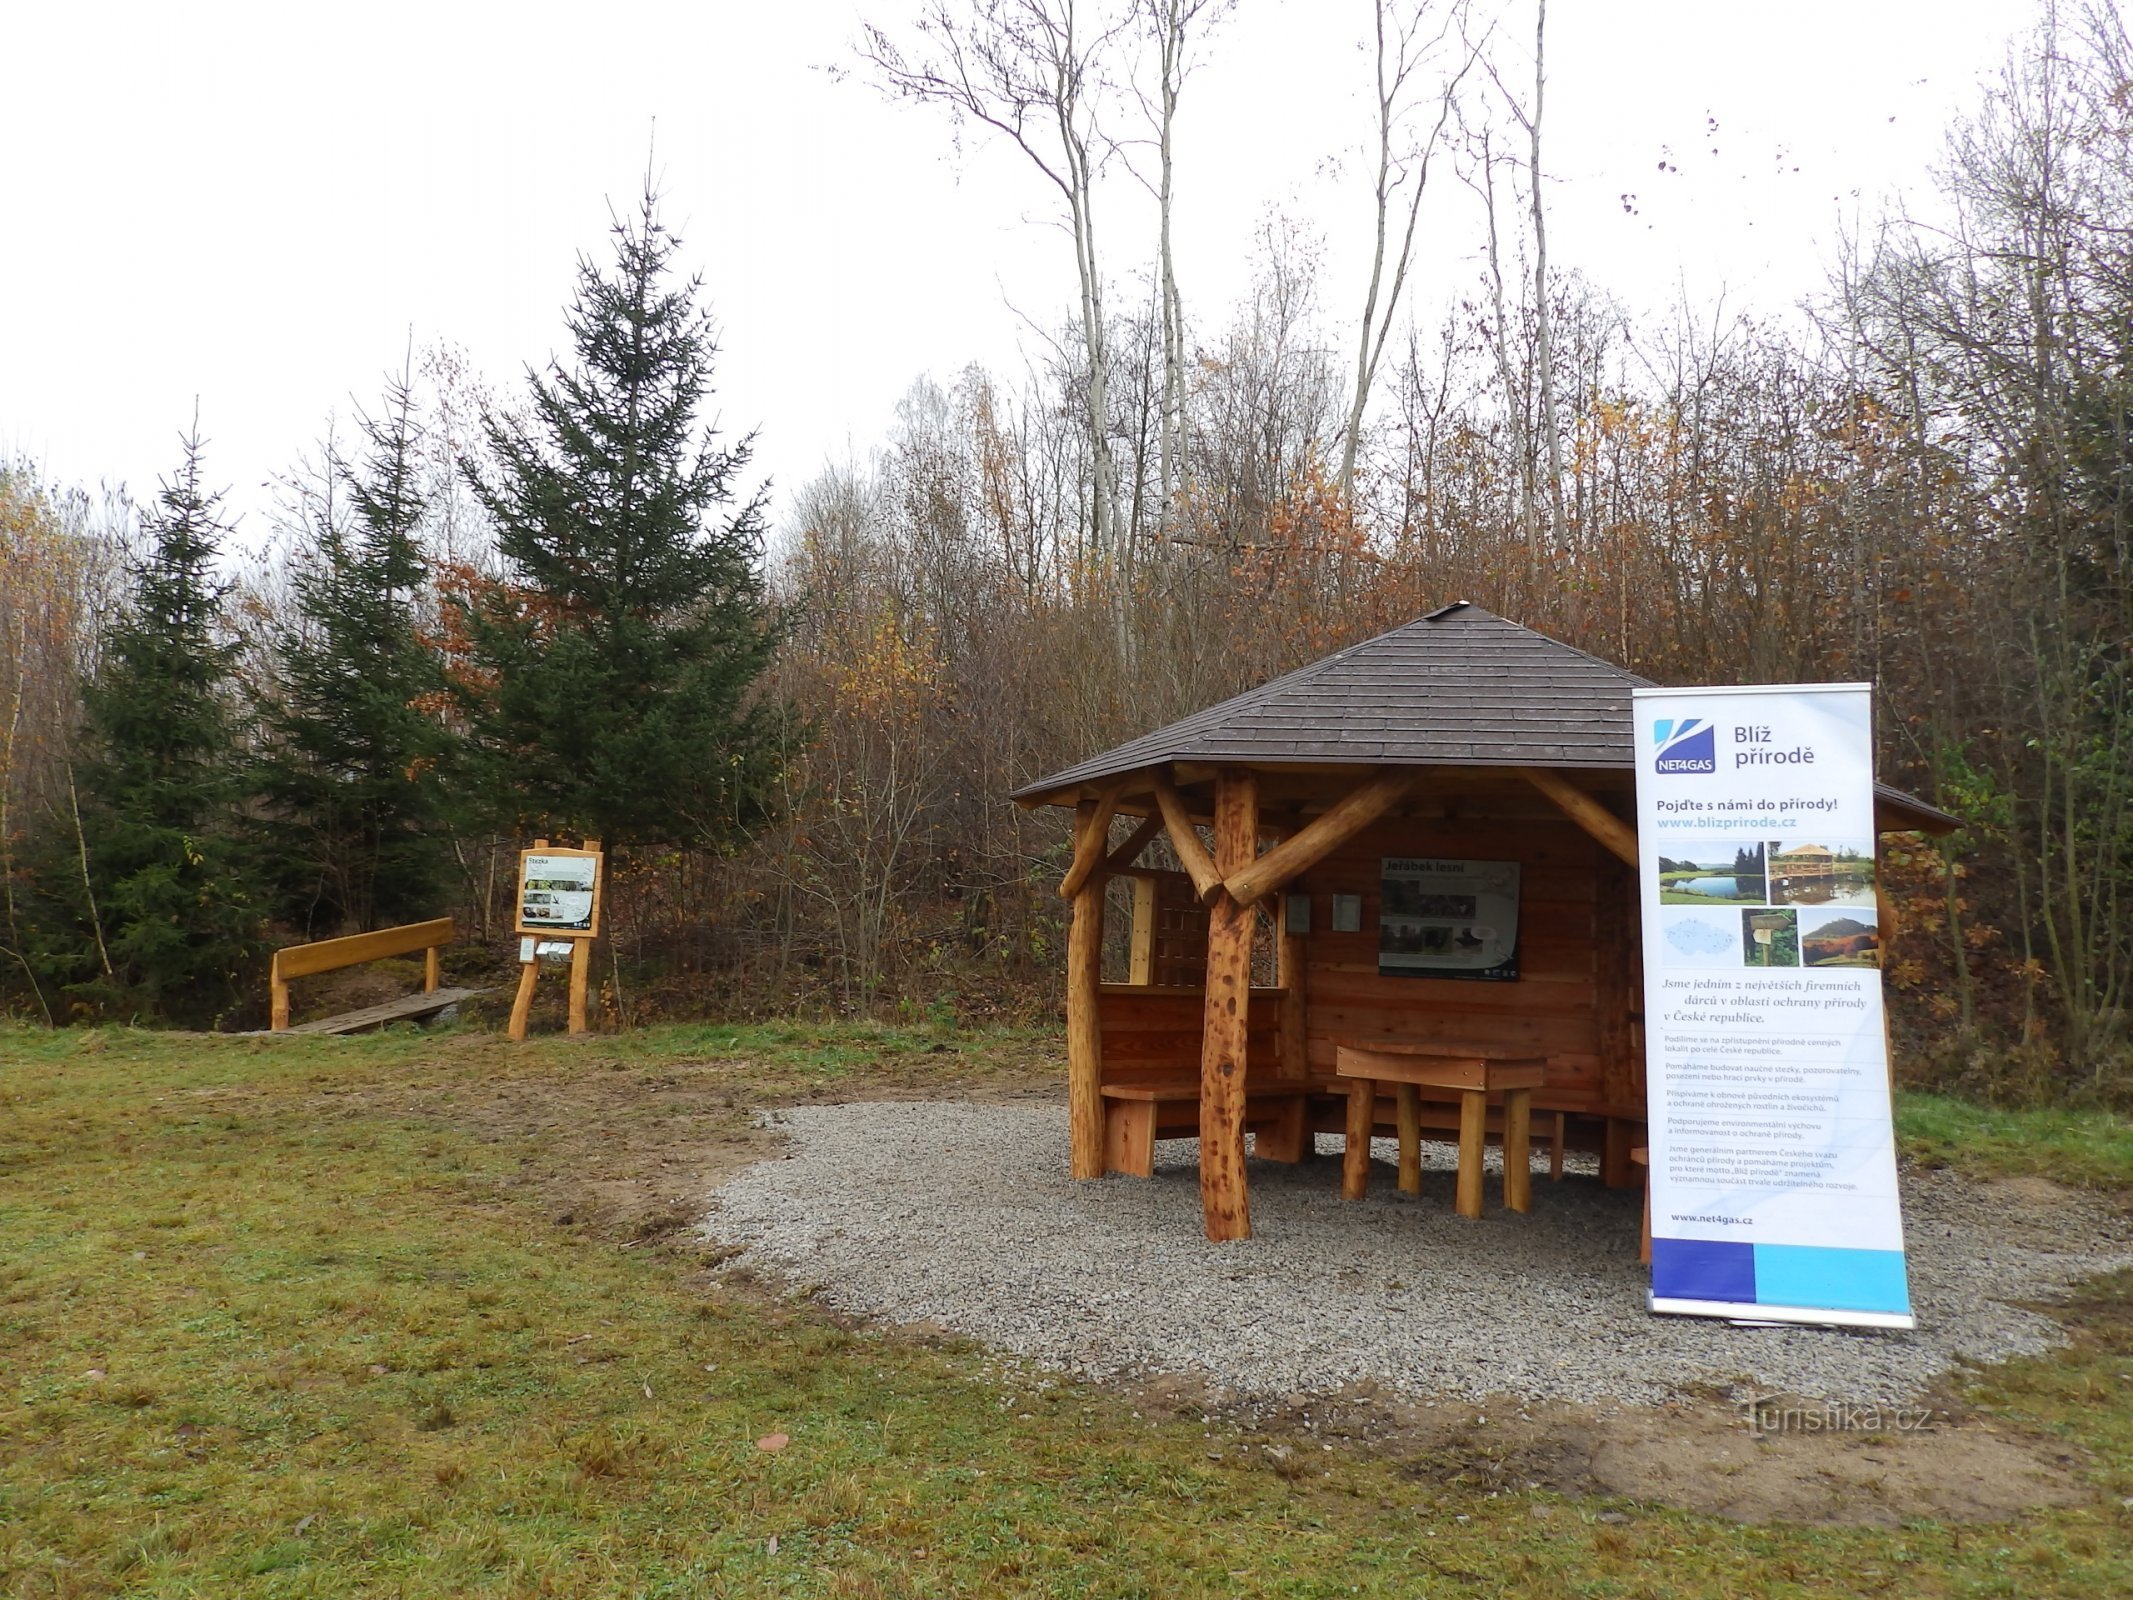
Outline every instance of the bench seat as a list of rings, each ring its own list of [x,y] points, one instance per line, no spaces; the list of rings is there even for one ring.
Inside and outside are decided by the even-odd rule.
[[[1152,1177],[1154,1145],[1159,1138],[1198,1137],[1200,1090],[1199,1079],[1172,1076],[1131,1082],[1106,1082],[1099,1087],[1104,1104],[1105,1172]],[[1311,1133],[1310,1101],[1317,1096],[1337,1093],[1345,1100],[1345,1089],[1336,1090],[1326,1080],[1268,1078],[1246,1084],[1245,1128],[1254,1136],[1253,1153],[1263,1159],[1296,1162],[1309,1153]]]

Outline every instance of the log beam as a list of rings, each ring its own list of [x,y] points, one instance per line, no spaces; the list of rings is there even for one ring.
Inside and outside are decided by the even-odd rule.
[[[1165,828],[1164,820],[1159,810],[1142,819],[1124,842],[1105,858],[1101,871],[1106,877],[1122,872],[1133,865],[1154,837]]]
[[[1085,814],[1083,807],[1076,807],[1076,846],[1073,860],[1059,887],[1060,896],[1071,901],[1106,862],[1109,827],[1125,785],[1124,777],[1105,784],[1094,803],[1093,812]]]
[[[1616,816],[1590,794],[1548,768],[1519,767],[1515,771],[1556,805],[1563,813],[1624,863],[1635,869],[1639,863],[1635,830]]]
[[[1251,1236],[1245,1157],[1246,1081],[1251,952],[1257,912],[1223,892],[1218,879],[1209,913],[1209,940],[1204,1000],[1200,1110],[1200,1183],[1205,1233],[1213,1241],[1243,1240]],[[1216,781],[1215,863],[1226,875],[1244,868],[1257,852],[1257,778],[1248,768],[1223,768]]]
[[[1068,939],[1066,996],[1071,1175],[1077,1179],[1098,1179],[1104,1175],[1104,1117],[1101,1093],[1101,1046],[1099,1004],[1105,892],[1102,879],[1084,883],[1072,898]],[[1102,842],[1095,829],[1100,802],[1082,802],[1076,813],[1077,857],[1090,837]]]
[[[1154,791],[1159,811],[1164,821],[1172,847],[1203,903],[1210,903],[1222,887],[1223,877],[1200,840],[1170,772],[1159,767],[1154,774]]]
[[[1226,876],[1224,888],[1239,905],[1250,906],[1313,866],[1386,813],[1410,792],[1423,775],[1418,771],[1385,774],[1361,784],[1324,813],[1263,856]]]

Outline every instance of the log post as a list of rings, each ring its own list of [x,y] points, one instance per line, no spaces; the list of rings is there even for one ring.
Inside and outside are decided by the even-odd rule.
[[[1304,934],[1290,927],[1287,896],[1282,897],[1278,916],[1277,979],[1284,991],[1280,1012],[1280,1072],[1283,1077],[1300,1078],[1308,1076],[1306,941]]]
[[[1642,1112],[1646,1097],[1637,1026],[1643,1010],[1640,955],[1641,923],[1635,878],[1628,869],[1604,857],[1595,861],[1596,899],[1594,911],[1597,1044],[1599,1048],[1602,1101],[1619,1112]]]
[[[1877,920],[1878,967],[1885,972],[1893,943],[1899,930],[1898,914],[1884,884],[1878,863],[1875,872],[1875,889]],[[1888,1085],[1893,1100],[1897,1082],[1896,1061],[1891,1022],[1886,1001],[1885,980],[1883,980],[1883,1019],[1884,1047]]]
[[[1066,995],[1070,1129],[1070,1172],[1075,1179],[1098,1179],[1104,1174],[1103,1111],[1101,1092],[1101,1047],[1099,1025],[1099,994],[1106,878],[1092,873],[1073,895],[1068,943]],[[1085,801],[1076,810],[1076,854],[1102,849],[1102,839],[1092,837],[1100,808],[1097,802]]]
[[[568,980],[567,1033],[574,1037],[589,1033],[587,1005],[592,939],[579,938],[572,941]]]
[[[1129,982],[1135,986],[1146,987],[1153,985],[1156,925],[1158,920],[1157,885],[1153,877],[1137,877],[1132,880],[1133,899],[1129,949]]]
[[[521,939],[522,947],[526,952],[507,1027],[507,1039],[521,1043],[526,1038],[538,975],[537,959],[534,954],[538,936]],[[549,842],[545,836],[532,840],[532,850],[545,850]]]
[[[570,1036],[582,1036],[589,1032],[587,1013],[587,995],[594,943],[598,935],[598,904],[596,900],[594,928],[583,936],[573,939],[568,984],[567,1027]],[[602,848],[602,840],[595,838],[583,840],[581,848],[598,855]],[[604,876],[604,858],[595,869]]]
[[[1251,1236],[1244,1146],[1251,948],[1257,912],[1236,902],[1218,883],[1209,910],[1209,941],[1205,987],[1200,1115],[1200,1182],[1205,1232],[1210,1241],[1242,1240]],[[1215,869],[1222,878],[1244,869],[1257,853],[1257,775],[1247,768],[1223,767],[1216,776]]]

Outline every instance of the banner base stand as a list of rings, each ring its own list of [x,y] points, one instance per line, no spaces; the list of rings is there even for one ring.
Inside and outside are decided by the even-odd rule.
[[[1651,1313],[1727,1319],[1743,1326],[1778,1326],[1809,1325],[1836,1328],[1852,1327],[1908,1331],[1916,1328],[1916,1319],[1912,1314],[1864,1311],[1840,1311],[1648,1296],[1648,1308]]]

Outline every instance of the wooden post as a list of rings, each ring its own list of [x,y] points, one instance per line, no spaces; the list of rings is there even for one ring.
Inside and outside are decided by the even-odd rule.
[[[1205,986],[1200,1114],[1200,1182],[1205,1232],[1210,1241],[1241,1240],[1251,1236],[1244,1146],[1251,948],[1257,913],[1222,890],[1218,878],[1209,908],[1209,943]],[[1257,775],[1247,768],[1223,767],[1216,776],[1215,869],[1220,878],[1242,870],[1257,853]]]
[[[287,981],[282,975],[280,958],[278,952],[270,964],[270,1031],[286,1030],[290,1025],[290,995]]]
[[[1885,972],[1890,951],[1898,930],[1898,916],[1894,905],[1881,881],[1881,872],[1877,863],[1875,889],[1877,920],[1878,967]],[[1888,1084],[1892,1099],[1896,1089],[1896,1062],[1891,1025],[1884,987],[1883,1010],[1884,1046]]]
[[[1367,1194],[1370,1158],[1370,1146],[1375,1120],[1376,1083],[1371,1080],[1335,1080],[1347,1083],[1348,1100],[1345,1122],[1345,1143],[1342,1174],[1342,1196],[1344,1200],[1362,1200]]]
[[[440,987],[440,954],[439,947],[433,945],[425,949],[424,993],[433,993]]]
[[[568,1034],[581,1037],[589,1031],[586,1006],[588,982],[596,934],[573,939],[568,997]],[[582,848],[596,854],[602,850],[602,840],[585,839]]]
[[[1420,1151],[1420,1094],[1418,1085],[1403,1082],[1396,1085],[1396,1104],[1398,1139],[1398,1188],[1403,1193],[1419,1195],[1422,1189]]]
[[[1505,1092],[1502,1148],[1504,1163],[1504,1204],[1512,1212],[1528,1212],[1531,1204],[1530,1089],[1514,1088]]]
[[[537,961],[529,960],[522,963],[522,968],[507,1030],[507,1038],[515,1042],[522,1042],[526,1036],[537,976]]]
[[[1284,991],[1280,1012],[1280,1074],[1288,1078],[1309,1077],[1307,1020],[1307,936],[1290,928],[1287,896],[1282,897],[1277,924],[1277,979]]]
[[[568,994],[568,1035],[581,1036],[589,1031],[587,1019],[587,996],[592,940],[581,938],[572,941]]]
[[[1627,1188],[1636,1181],[1631,1159],[1636,1135],[1645,1127],[1641,1121],[1633,1122],[1610,1114],[1605,1121],[1600,1162],[1600,1175],[1604,1186],[1611,1189]]]
[[[1462,1217],[1476,1220],[1482,1216],[1486,1130],[1486,1091],[1478,1089],[1468,1089],[1461,1092],[1460,1141],[1454,1210]]]
[[[1070,1173],[1075,1179],[1099,1179],[1105,1171],[1099,1004],[1104,903],[1106,879],[1093,874],[1078,889],[1071,900],[1066,993],[1070,1130]],[[1084,801],[1076,810],[1076,854],[1101,849],[1102,840],[1089,841],[1100,809],[1096,802]]]
[[[1602,1101],[1614,1113],[1643,1115],[1646,1097],[1638,1027],[1643,1008],[1641,976],[1641,923],[1635,878],[1627,868],[1603,857],[1595,859],[1596,899],[1594,911],[1596,1022]]]
[[[522,1042],[527,1034],[531,1007],[537,982],[538,966],[537,957],[533,952],[539,942],[536,935],[526,946],[527,956],[522,962],[522,968],[512,1010],[507,1028],[507,1038],[514,1042]],[[550,842],[545,836],[533,840],[531,848],[536,851],[545,850]]]
[[[1149,986],[1153,984],[1155,939],[1158,914],[1156,881],[1150,877],[1138,877],[1131,880],[1133,896],[1129,949],[1129,981],[1136,986]]]

